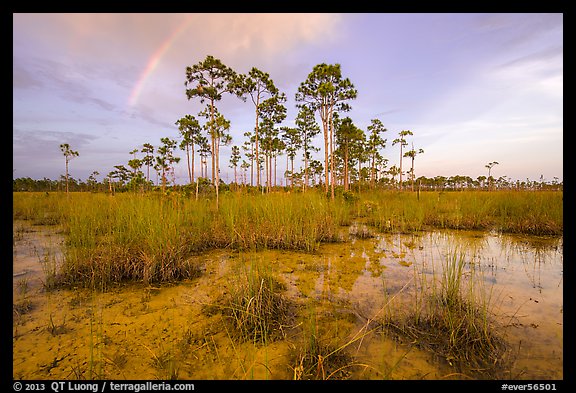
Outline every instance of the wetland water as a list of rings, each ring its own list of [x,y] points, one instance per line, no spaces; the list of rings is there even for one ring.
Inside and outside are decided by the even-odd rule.
[[[55,227],[30,226],[24,222],[14,222],[13,263],[13,377],[19,379],[291,379],[298,377],[297,354],[313,334],[321,341],[348,354],[348,365],[326,377],[360,379],[466,379],[475,377],[474,372],[456,372],[451,362],[419,347],[415,341],[403,340],[368,324],[385,315],[399,315],[421,304],[427,290],[438,291],[445,261],[453,254],[463,255],[466,262],[462,278],[481,298],[497,331],[507,342],[510,362],[500,376],[504,379],[563,379],[563,238],[503,235],[484,232],[439,231],[410,234],[375,234],[367,239],[353,236],[341,243],[323,244],[317,253],[282,251],[245,252],[218,250],[195,256],[202,269],[200,277],[162,286],[122,285],[103,293],[82,289],[45,291],[43,285],[46,270],[61,259],[62,236]],[[265,344],[237,341],[215,305],[231,291],[246,269],[255,265],[264,266],[284,287],[282,295],[294,305],[292,322],[281,327],[280,338]]]

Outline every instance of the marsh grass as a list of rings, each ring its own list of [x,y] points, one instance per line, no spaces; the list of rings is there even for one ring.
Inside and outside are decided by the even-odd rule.
[[[416,289],[420,294],[420,301],[416,303],[412,310],[404,315],[388,315],[381,320],[383,328],[405,342],[410,342],[422,349],[429,351],[450,365],[461,375],[477,378],[500,378],[508,360],[509,350],[507,342],[500,332],[496,323],[492,318],[491,290],[484,289],[482,280],[473,264],[467,262],[465,253],[454,250],[448,253],[444,261],[439,285],[434,281],[428,286],[425,279],[418,279],[421,285]]]
[[[367,239],[375,237],[375,233],[366,225],[355,222],[349,228],[349,236],[353,238],[360,239]]]
[[[563,231],[563,193],[552,191],[497,191],[493,192],[471,191],[435,192],[431,191],[421,192],[419,198],[415,193],[391,191],[370,191],[362,194],[362,198],[356,203],[354,211],[358,217],[366,217],[366,223],[375,227],[384,232],[393,232],[406,233],[433,228],[446,229],[479,230],[492,230],[500,232],[523,233],[538,235],[561,235]]]
[[[321,243],[341,240],[338,229],[347,218],[346,208],[341,204],[333,203],[316,194],[273,194],[246,198],[239,194],[229,194],[222,197],[218,211],[209,200],[190,200],[179,194],[175,193],[165,197],[156,195],[120,194],[113,197],[102,194],[73,194],[69,202],[58,205],[62,218],[63,230],[66,236],[64,259],[55,272],[53,264],[49,266],[47,286],[87,287],[105,290],[111,285],[123,282],[142,282],[146,284],[175,281],[197,277],[201,272],[201,267],[189,257],[207,250],[219,248],[242,249],[281,249],[315,251]],[[36,203],[38,198],[26,198]]]
[[[339,195],[334,201],[312,190],[306,193],[277,192],[268,194],[224,193],[217,209],[211,199],[196,200],[176,191],[166,195],[125,193],[114,196],[90,193],[71,193],[68,198],[60,193],[13,193],[13,219],[33,220],[37,223],[61,225],[66,238],[63,262],[57,266],[44,264],[49,268],[46,285],[50,288],[59,286],[96,288],[106,290],[109,286],[122,282],[161,283],[197,277],[201,272],[201,266],[191,260],[191,256],[213,249],[255,250],[268,249],[298,250],[316,252],[321,243],[347,241],[340,228],[360,218],[363,224],[382,232],[405,233],[433,228],[476,229],[547,235],[561,235],[563,230],[562,192],[540,191],[526,192],[504,191],[491,192],[473,191],[415,193],[377,190],[367,191],[352,199]],[[359,230],[352,235],[363,238],[372,236],[372,230]]]
[[[44,280],[41,279],[43,287],[48,290],[54,289],[58,284],[58,278],[57,278],[59,263],[58,259],[54,251],[49,247],[44,248],[42,255],[36,250],[37,257],[41,266],[44,276]]]
[[[335,344],[320,339],[315,335],[311,335],[305,346],[292,356],[293,379],[298,380],[306,380],[310,379],[317,380],[340,379],[349,379],[353,367],[355,367],[353,359],[346,351],[340,350]]]
[[[56,336],[68,333],[69,329],[66,325],[66,316],[63,317],[62,322],[57,323],[54,319],[52,313],[50,313],[49,316],[48,327],[47,325],[46,329],[52,336]]]
[[[185,229],[185,214],[180,210],[175,210],[171,204],[154,198],[147,198],[140,195],[109,197],[102,195],[95,195],[90,198],[77,200],[74,205],[70,205],[65,229],[67,236],[64,261],[58,275],[59,283],[65,286],[82,286],[100,289],[106,289],[109,285],[124,282],[142,282],[146,284],[175,281],[199,276],[201,267],[189,258],[194,253],[187,241],[189,234]],[[193,219],[202,219],[195,215]]]
[[[257,345],[265,345],[270,342],[285,337],[284,329],[291,325],[294,311],[294,307],[282,293],[286,287],[276,279],[265,264],[252,261],[247,264],[242,263],[235,274],[228,296],[223,300],[222,311],[226,323],[231,326],[232,338],[240,342],[251,342]]]
[[[215,233],[220,233],[224,239],[220,243],[235,249],[278,249],[316,251],[320,243],[340,241],[338,227],[348,220],[347,210],[342,201],[333,203],[317,193],[303,194],[291,194],[279,193],[266,195],[255,195],[247,198],[241,194],[228,196],[221,204],[216,221]]]
[[[176,358],[174,354],[171,350],[162,351],[158,354],[152,351],[147,347],[146,347],[151,353],[152,357],[150,362],[151,366],[155,369],[157,373],[156,377],[160,380],[177,380],[179,373],[179,367]]]
[[[364,366],[356,363],[354,357],[350,354],[349,346],[358,340],[357,335],[349,340],[343,339],[333,332],[322,330],[317,312],[313,310],[309,310],[308,315],[304,317],[302,333],[300,344],[293,347],[289,355],[289,361],[290,367],[293,371],[293,379],[298,380],[319,380],[342,379],[349,379],[354,371],[359,367]]]
[[[13,319],[16,324],[20,323],[22,321],[22,317],[27,314],[33,309],[33,305],[31,300],[28,296],[29,287],[28,278],[25,277],[17,281],[16,286],[16,295],[17,295],[13,304]]]
[[[13,193],[13,220],[24,220],[31,221],[33,225],[56,225],[60,223],[63,217],[63,208],[66,204],[66,197],[64,193],[28,192],[21,192],[17,193]]]

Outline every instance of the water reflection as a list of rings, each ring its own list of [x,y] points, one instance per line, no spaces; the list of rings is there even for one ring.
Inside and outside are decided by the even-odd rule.
[[[464,277],[476,280],[474,284],[481,297],[490,299],[495,317],[508,328],[507,332],[513,345],[518,349],[518,374],[534,372],[540,377],[562,378],[563,272],[562,238],[538,238],[479,232],[442,231],[408,235],[381,235],[370,241],[356,241],[356,247],[364,247],[369,262],[365,264],[364,272],[357,279],[354,292],[348,294],[357,304],[363,304],[365,313],[376,312],[382,303],[370,299],[377,298],[386,286],[388,295],[399,292],[406,283],[413,279],[409,289],[404,292],[414,295],[417,286],[424,282],[430,286],[442,276],[445,260],[455,253],[462,254],[466,262]]]
[[[129,353],[128,363],[135,374],[109,366],[107,377],[129,378],[155,374],[156,370],[140,360],[151,352],[142,346],[142,341],[158,355],[167,348],[182,346],[183,334],[187,334],[184,350],[170,352],[181,366],[180,376],[188,378],[235,378],[244,376],[234,371],[252,367],[261,355],[266,358],[266,373],[271,370],[273,376],[287,377],[286,350],[295,342],[278,343],[262,349],[247,345],[245,353],[231,343],[227,331],[220,328],[219,314],[205,315],[203,307],[215,303],[230,287],[230,281],[238,278],[234,271],[244,264],[257,262],[266,265],[286,286],[285,295],[307,313],[316,315],[319,321],[342,336],[359,332],[367,319],[384,312],[399,312],[423,300],[423,289],[438,289],[447,258],[457,253],[465,259],[463,276],[480,296],[486,296],[491,306],[491,314],[515,351],[517,361],[511,366],[510,375],[526,379],[563,379],[563,239],[508,235],[473,231],[437,231],[411,234],[378,234],[371,232],[374,237],[352,236],[349,241],[322,245],[317,253],[279,251],[237,252],[221,250],[195,257],[204,263],[204,274],[196,280],[155,290],[153,294],[142,295],[142,288],[121,288],[117,293],[91,294],[86,300],[78,301],[78,293],[63,291],[56,296],[67,301],[57,307],[45,292],[28,293],[34,307],[15,327],[14,352],[15,375],[32,379],[39,376],[65,378],[71,373],[69,367],[82,363],[88,356],[72,348],[84,348],[93,322],[111,340],[104,346],[106,353]],[[375,334],[355,343],[354,348],[358,363],[369,364],[374,373],[356,374],[357,378],[380,378],[385,375],[395,378],[439,378],[452,372],[426,354],[410,349],[410,357],[404,357],[409,348]],[[51,374],[42,374],[36,365],[25,361],[34,353],[44,365],[52,361],[50,347],[56,345],[69,361]],[[40,274],[42,270],[31,262],[27,244],[16,242],[14,249],[14,272],[28,271]],[[67,322],[68,333],[53,337],[45,332],[50,320]],[[100,315],[100,321],[88,320],[88,315]],[[398,362],[399,366],[392,374],[386,373]],[[233,366],[223,360],[229,358],[238,363]],[[158,331],[157,337],[151,342],[149,336]],[[14,277],[15,285],[21,278]],[[51,345],[41,344],[40,339]]]

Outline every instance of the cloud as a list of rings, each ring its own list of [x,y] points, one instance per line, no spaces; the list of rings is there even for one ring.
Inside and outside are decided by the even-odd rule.
[[[73,175],[77,176],[86,156],[91,157],[86,152],[92,142],[99,138],[96,136],[84,133],[36,129],[14,129],[13,136],[13,165],[15,177],[28,176],[35,178],[50,177],[48,178],[57,179],[59,175],[64,173],[64,159],[59,146],[63,143],[68,143],[71,149],[79,152],[79,156],[74,160],[73,169]],[[82,176],[87,177],[83,172]],[[91,166],[89,170],[93,170]],[[87,168],[84,172],[88,172]]]
[[[137,13],[123,13],[119,14],[102,13],[98,14],[14,14],[14,41],[20,45],[33,44],[51,47],[69,58],[82,58],[88,61],[107,62],[111,59],[123,59],[127,61],[136,54],[136,62],[142,62],[142,58],[147,58],[170,37],[174,30],[185,21],[188,26],[183,34],[179,36],[179,46],[187,49],[181,51],[183,56],[190,56],[190,52],[235,57],[245,55],[249,57],[255,55],[278,55],[297,46],[317,42],[323,42],[329,38],[337,39],[336,28],[342,19],[342,15],[323,13],[310,14],[300,13],[202,13],[180,14],[159,13],[155,14]]]
[[[563,52],[562,47],[551,47],[537,52],[518,57],[504,63],[493,70],[489,76],[499,83],[514,87],[524,92],[529,92],[536,95],[543,94],[561,100],[563,96]]]
[[[546,38],[549,34],[562,34],[563,18],[563,13],[531,13],[527,14],[519,13],[515,14],[502,13],[484,14],[479,16],[476,20],[476,25],[483,36],[485,40],[496,40],[503,51],[509,51],[532,44]]]
[[[238,54],[242,52],[273,55],[292,49],[295,45],[312,43],[324,40],[333,36],[335,26],[341,18],[338,14],[300,14],[296,13],[290,14],[276,13],[278,14],[227,14],[211,19],[210,24],[213,33],[223,34],[220,39],[226,50],[233,54]]]
[[[289,84],[301,81],[303,72],[308,68],[293,51],[313,44],[325,46],[338,40],[338,28],[343,16],[336,14],[236,14],[225,13],[221,14],[188,14],[188,27],[172,42],[159,61],[159,65],[147,85],[153,84],[154,80],[165,79],[165,75],[178,75],[178,83],[183,84],[186,67],[194,65],[203,60],[208,55],[212,55],[239,73],[247,73],[253,66],[268,73],[278,86],[287,88]],[[172,32],[166,32],[161,39],[147,50],[148,62],[163,44],[172,37]],[[140,64],[142,70],[146,69],[147,63]],[[173,29],[179,27],[174,24]]]
[[[525,63],[544,63],[550,64],[552,61],[556,68],[562,68],[563,50],[563,46],[551,46],[531,53],[525,54],[508,61],[500,66],[504,68],[508,67],[521,65]]]
[[[81,73],[75,68],[69,65],[59,62],[46,59],[40,59],[34,58],[30,59],[14,58],[14,68],[13,86],[14,90],[36,88],[43,94],[57,96],[63,99],[77,103],[90,103],[108,111],[116,110],[116,105],[99,97],[92,90],[90,77]]]
[[[44,85],[39,79],[34,76],[34,74],[19,66],[15,64],[13,68],[13,89],[22,89],[39,88]]]
[[[67,132],[47,130],[25,130],[15,129],[13,135],[13,147],[15,151],[30,151],[30,148],[34,146],[37,148],[37,152],[45,151],[47,145],[54,145],[58,147],[62,143],[69,143],[73,151],[84,146],[94,140],[98,139],[98,137],[89,134],[73,132]]]

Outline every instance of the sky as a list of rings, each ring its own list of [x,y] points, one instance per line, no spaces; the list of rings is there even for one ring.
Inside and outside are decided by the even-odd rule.
[[[316,13],[230,14],[138,13],[51,13],[14,13],[13,18],[13,178],[57,179],[65,173],[65,159],[59,147],[64,142],[80,154],[70,161],[69,176],[85,180],[96,170],[100,180],[117,165],[127,165],[133,151],[148,142],[158,148],[162,137],[181,140],[176,121],[189,113],[196,116],[205,104],[186,98],[185,69],[212,55],[240,74],[247,74],[253,66],[269,74],[278,89],[286,94],[287,117],[280,126],[293,126],[297,113],[295,93],[317,63],[340,64],[343,78],[349,78],[359,93],[345,114],[363,131],[377,117],[385,126],[386,147],[381,151],[389,166],[400,164],[400,147],[391,143],[403,129],[412,131],[407,143],[425,151],[415,157],[415,176],[488,176],[487,164],[496,161],[490,175],[515,180],[563,181],[563,14],[525,13]],[[226,95],[218,104],[218,109],[231,123],[232,145],[221,148],[221,179],[233,182],[233,170],[228,167],[231,146],[244,144],[244,132],[253,131],[255,123],[254,104]],[[187,183],[186,152],[177,149],[176,183]],[[283,173],[286,163],[285,157],[280,157],[278,174]],[[324,142],[320,134],[314,142],[320,148]],[[323,150],[314,157],[323,161]],[[409,159],[404,159],[403,168],[409,168]]]

